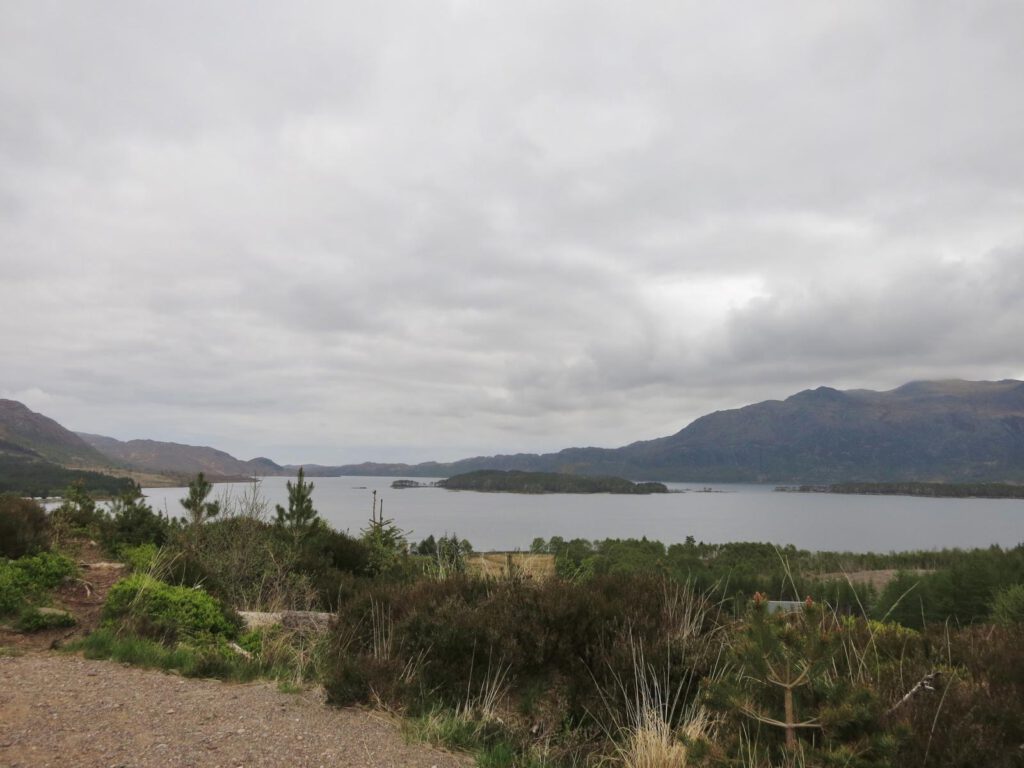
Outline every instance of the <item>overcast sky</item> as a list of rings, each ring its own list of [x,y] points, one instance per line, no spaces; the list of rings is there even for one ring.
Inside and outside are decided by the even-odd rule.
[[[549,0],[410,2],[60,2],[0,0],[0,353],[0,392],[81,431],[215,445],[243,458],[264,454],[282,462],[451,459],[482,453],[552,450],[575,445],[615,446],[676,431],[705,412],[775,398],[820,385],[887,389],[917,378],[1024,379],[1024,2],[1003,2],[553,2]]]

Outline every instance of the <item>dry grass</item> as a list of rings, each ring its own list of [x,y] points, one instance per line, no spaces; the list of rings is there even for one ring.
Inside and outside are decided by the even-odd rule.
[[[518,552],[488,552],[490,553],[475,554],[468,559],[467,564],[470,575],[501,579],[513,577],[542,581],[555,576],[555,560],[553,555]]]
[[[662,709],[656,706],[647,706],[637,714],[637,720],[632,725],[625,740],[617,746],[617,756],[625,768],[682,768],[687,765],[690,753],[690,745],[695,741],[707,738],[713,730],[714,722],[704,708],[696,708],[689,713],[689,717],[680,727],[673,729],[666,720]]]

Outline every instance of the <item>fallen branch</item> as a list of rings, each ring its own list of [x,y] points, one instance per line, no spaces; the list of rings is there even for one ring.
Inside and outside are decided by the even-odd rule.
[[[922,692],[934,692],[938,684],[941,673],[937,671],[929,673],[916,684],[897,702],[887,711],[886,716],[891,715],[907,702],[918,695]]]

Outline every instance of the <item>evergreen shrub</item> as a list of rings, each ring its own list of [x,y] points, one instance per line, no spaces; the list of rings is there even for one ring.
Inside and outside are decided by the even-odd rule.
[[[242,623],[236,614],[230,613],[213,597],[201,589],[170,585],[144,574],[135,574],[113,585],[108,595],[103,614],[108,623],[119,625],[122,629],[144,637],[171,643],[176,641],[205,642],[219,638],[230,639],[236,637]]]

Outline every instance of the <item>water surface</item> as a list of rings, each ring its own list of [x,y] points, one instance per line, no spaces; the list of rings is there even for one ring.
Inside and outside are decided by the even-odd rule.
[[[666,483],[670,488],[687,492],[641,496],[597,494],[564,494],[534,495],[448,491],[440,488],[390,489],[391,477],[312,478],[314,504],[321,516],[335,527],[356,534],[368,523],[373,489],[383,501],[384,513],[418,541],[430,534],[455,533],[470,540],[477,550],[528,548],[533,537],[561,536],[567,538],[647,537],[669,543],[680,542],[690,535],[703,542],[765,541],[813,550],[875,551],[879,552],[956,547],[1014,546],[1024,541],[1024,500],[942,499],[896,496],[779,493],[764,485]],[[145,489],[153,508],[181,516],[179,500],[187,494],[184,488]],[[270,504],[287,504],[286,478],[271,477],[260,480],[260,491]],[[237,498],[245,489],[244,484],[217,484],[214,495]],[[719,492],[699,492],[707,486]]]

